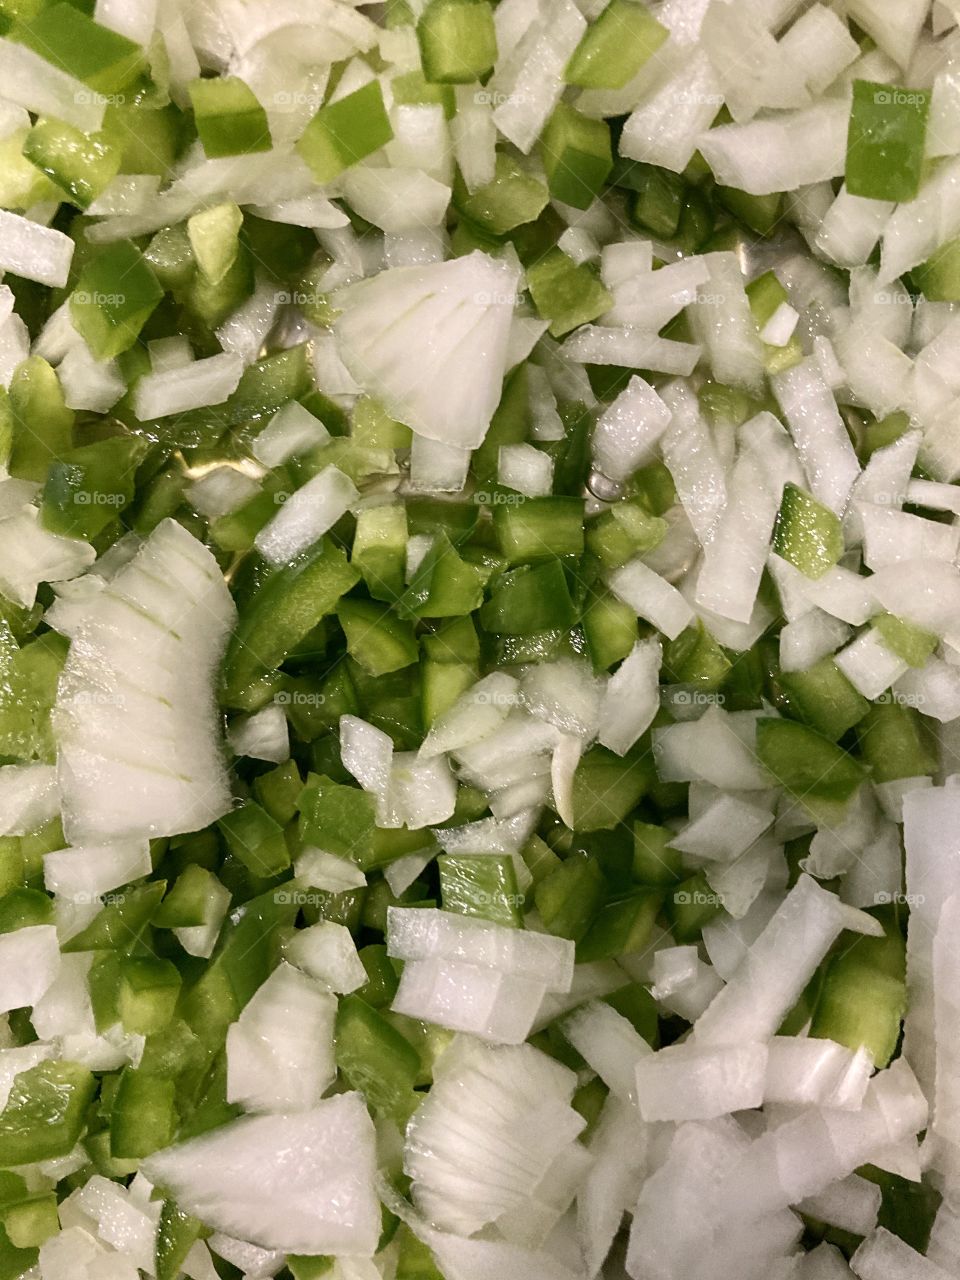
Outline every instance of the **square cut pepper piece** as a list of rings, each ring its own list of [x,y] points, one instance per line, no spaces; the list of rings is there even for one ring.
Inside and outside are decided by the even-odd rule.
[[[847,189],[853,195],[895,202],[912,200],[920,187],[930,96],[929,91],[867,81],[856,80],[853,87],[853,101],[848,131],[845,174]]]
[[[313,173],[318,182],[328,182],[343,171],[379,149],[392,139],[393,133],[384,105],[380,83],[374,80],[340,99],[323,106],[312,119],[296,145],[298,151]]]
[[[270,150],[272,144],[266,112],[254,93],[244,81],[236,77],[196,79],[188,87],[198,133],[206,155],[211,158],[252,153]]]
[[[583,88],[618,89],[626,86],[667,39],[669,31],[650,14],[646,8],[635,0],[611,0],[595,22],[591,24],[570,60],[565,73],[566,82]]]
[[[88,261],[81,272],[70,300],[71,320],[97,360],[110,359],[129,349],[136,341],[144,324],[163,297],[163,289],[138,248],[130,241],[118,241],[105,247]]]
[[[497,45],[492,6],[485,0],[431,0],[424,11],[417,28],[417,34],[424,73],[429,82],[470,84],[482,78],[492,69],[497,57]]]
[[[17,21],[9,33],[9,38],[28,47],[47,61],[104,95],[114,95],[127,87],[145,67],[144,50],[128,38],[100,25],[71,3],[63,2],[44,8],[32,16]]]
[[[576,208],[586,209],[599,194],[613,167],[609,127],[605,121],[588,118],[561,101],[548,123],[541,138],[541,148],[551,196]]]

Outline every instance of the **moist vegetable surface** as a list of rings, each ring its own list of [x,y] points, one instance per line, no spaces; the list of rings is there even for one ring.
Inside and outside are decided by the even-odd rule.
[[[960,12],[953,0],[499,0],[0,0],[0,1280],[838,1280],[944,1280],[960,1273]]]

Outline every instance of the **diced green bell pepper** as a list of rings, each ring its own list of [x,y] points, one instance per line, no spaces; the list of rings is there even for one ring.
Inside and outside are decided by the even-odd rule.
[[[345,633],[348,653],[371,675],[378,676],[407,667],[418,660],[418,647],[412,624],[402,620],[378,603],[353,599],[343,599],[337,609],[339,621]]]
[[[762,718],[757,721],[756,751],[759,762],[784,789],[799,800],[845,802],[865,779],[865,772],[858,761],[836,744],[807,726],[786,719]]]
[[[518,889],[513,859],[507,855],[450,855],[441,855],[437,860],[440,879],[441,899],[444,910],[489,920],[510,927],[521,926],[523,900]]]
[[[577,264],[558,248],[554,248],[527,269],[527,284],[536,308],[541,317],[550,322],[549,330],[552,336],[561,337],[575,328],[596,319],[613,305],[613,299],[589,264]]]
[[[836,514],[804,490],[789,482],[784,489],[774,533],[773,550],[811,579],[818,579],[837,563],[844,550],[843,526]]]
[[[870,704],[849,681],[829,655],[804,671],[778,673],[777,682],[786,696],[788,711],[829,739],[836,741],[867,714]]]
[[[472,224],[493,236],[504,236],[519,226],[534,222],[547,206],[549,199],[548,188],[516,158],[504,152],[498,152],[495,161],[494,178],[489,182],[470,193],[459,173],[455,177],[453,201],[458,212]]]
[[[222,818],[217,824],[231,853],[243,863],[256,877],[269,877],[278,875],[290,865],[290,855],[284,836],[283,828],[259,805],[252,801],[248,801]]]
[[[577,613],[563,568],[558,559],[534,565],[523,565],[504,574],[494,585],[490,598],[480,609],[480,622],[485,630],[501,635],[525,635],[553,629],[567,629],[576,623]]]
[[[110,1138],[110,1151],[114,1160],[140,1159],[169,1144],[173,1135],[175,1120],[174,1102],[176,1087],[173,1080],[127,1067],[121,1074],[111,1115]]]
[[[9,1167],[56,1159],[69,1154],[82,1134],[88,1107],[93,1098],[96,1085],[95,1078],[88,1069],[70,1061],[46,1061],[18,1074],[15,1078],[6,1106],[0,1114],[0,1166]]]
[[[121,240],[102,247],[84,264],[70,299],[70,314],[74,325],[98,360],[110,359],[129,349],[136,341],[144,325],[163,297],[163,289],[146,260],[132,241]]]
[[[470,84],[483,78],[492,68],[497,57],[497,45],[492,6],[485,0],[429,0],[416,27],[424,75],[428,81],[455,84]]]
[[[337,1066],[349,1087],[361,1091],[375,1113],[404,1125],[420,1100],[413,1087],[420,1072],[420,1057],[415,1048],[379,1013],[355,994],[341,999],[336,1021],[335,1044]]]
[[[297,150],[319,183],[329,182],[344,170],[378,150],[392,139],[393,131],[385,109],[380,81],[372,80],[367,84],[338,100],[324,105],[312,119],[296,145]]]
[[[9,465],[10,474],[17,478],[41,482],[45,480],[50,463],[72,449],[75,413],[65,405],[59,379],[50,365],[39,356],[31,356],[16,368],[10,385],[8,406],[13,422],[12,450]]]
[[[248,154],[270,150],[272,143],[266,112],[254,93],[244,81],[234,76],[220,76],[194,80],[187,87],[200,140],[206,155],[210,158]]]
[[[146,452],[147,443],[135,437],[117,436],[65,452],[50,464],[42,496],[41,518],[45,527],[56,534],[93,540],[134,500],[136,469]]]
[[[358,573],[348,563],[342,550],[325,538],[292,564],[272,573],[242,611],[224,661],[222,695],[226,705],[235,705],[249,686],[278,667],[301,640],[322,618],[335,611],[338,601],[358,581]]]
[[[884,645],[912,667],[922,668],[939,643],[939,637],[934,633],[889,613],[881,613],[871,619],[871,626],[879,635]]]
[[[155,956],[123,957],[120,963],[117,1007],[124,1030],[131,1034],[150,1035],[163,1030],[173,1017],[179,996],[182,981],[180,973],[172,962]]]
[[[668,38],[669,31],[652,16],[646,7],[635,0],[612,0],[595,21],[591,22],[568,64],[564,77],[567,83],[588,89],[622,89],[631,81]]]
[[[880,783],[911,777],[936,775],[939,765],[937,745],[921,714],[914,708],[891,699],[873,703],[857,728],[860,751],[865,764],[869,767],[873,781]]]
[[[40,8],[35,14],[14,23],[8,38],[24,45],[61,70],[89,85],[91,89],[105,95],[117,95],[129,85],[145,67],[145,51],[131,40],[97,23],[79,7],[65,1]]]
[[[853,84],[853,99],[847,139],[845,176],[847,190],[853,195],[886,201],[905,202],[917,196],[921,180],[931,91],[856,79]]]
[[[604,120],[586,117],[561,100],[541,134],[540,145],[551,196],[563,203],[585,210],[599,195],[613,167],[609,127]]]
[[[42,117],[31,129],[23,144],[23,156],[59,187],[75,205],[83,210],[99,196],[119,171],[122,158],[121,153],[103,133],[87,134],[61,121]]]

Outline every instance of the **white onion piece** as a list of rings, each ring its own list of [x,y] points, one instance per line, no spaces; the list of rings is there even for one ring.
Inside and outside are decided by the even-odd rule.
[[[775,118],[717,126],[701,136],[700,147],[718,182],[757,195],[770,194],[841,176],[844,172],[849,108],[846,101],[823,101],[811,107],[783,113]]]
[[[374,278],[349,287],[337,298],[342,311],[334,327],[340,354],[348,369],[364,388],[381,399],[388,413],[424,437],[464,449],[476,447],[482,440],[500,397],[517,286],[517,268],[478,252],[442,263],[383,271]],[[424,380],[421,370],[429,364],[435,376]]]
[[[552,491],[554,466],[553,461],[547,453],[528,444],[500,446],[498,458],[498,483],[529,497],[548,496]]]
[[[100,128],[107,103],[106,97],[91,91],[84,83],[65,72],[24,44],[3,38],[0,42],[0,78],[3,82],[5,99],[24,108],[33,114],[53,116],[83,131],[93,132]]]
[[[93,563],[96,557],[95,549],[81,539],[61,536],[47,531],[39,522],[39,510],[26,506],[20,511],[0,520],[0,589],[8,599],[28,609],[33,607],[40,582],[58,582],[75,578]]]
[[[581,326],[566,339],[560,349],[560,355],[568,361],[584,364],[619,365],[688,377],[693,371],[702,353],[700,347],[695,344],[676,341],[658,336],[656,332],[632,327],[607,327],[588,324]]]
[[[600,709],[598,739],[601,744],[621,755],[625,754],[649,727],[659,709],[659,692],[658,681],[663,649],[656,638],[637,642],[633,649],[607,683]]]
[[[869,1054],[862,1048],[856,1052],[827,1039],[775,1036],[768,1043],[769,1052],[764,1098],[765,1102],[802,1106],[816,1106],[857,1110],[862,1104],[873,1068]]]
[[[291,401],[274,415],[267,426],[254,439],[251,450],[255,458],[269,468],[279,466],[292,457],[329,442],[329,433],[323,423],[296,401]]]
[[[152,866],[148,841],[142,840],[58,850],[45,854],[43,858],[44,884],[50,893],[79,902],[94,902],[102,895],[150,874]]]
[[[349,993],[364,985],[368,979],[367,971],[359,957],[356,946],[348,929],[344,926],[328,920],[322,920],[316,924],[296,931],[295,936],[284,945],[284,956],[294,965],[335,992]]]
[[[863,1241],[850,1260],[851,1271],[862,1280],[948,1280],[948,1273],[919,1253],[899,1237],[893,1234],[881,1226],[873,1234]]]
[[[319,540],[358,500],[359,494],[353,482],[335,466],[327,466],[290,495],[256,536],[255,545],[263,557],[274,564],[287,564]]]
[[[195,361],[187,367],[145,374],[137,381],[134,392],[134,411],[139,421],[143,421],[184,413],[190,410],[223,403],[238,386],[243,370],[243,362],[239,356],[229,353],[222,354]]]
[[[374,1187],[376,1172],[375,1132],[361,1095],[348,1092],[323,1101],[310,1112],[242,1117],[201,1136],[157,1152],[143,1162],[142,1169],[150,1181],[167,1188],[183,1208],[219,1230],[248,1239],[265,1248],[305,1254],[373,1254],[380,1232],[380,1209]]]
[[[667,946],[656,951],[653,960],[653,984],[650,989],[654,999],[665,1008],[691,1022],[696,1020],[723,986],[722,981],[712,966],[703,962],[695,946]]]
[[[868,628],[845,648],[835,655],[836,665],[863,696],[871,700],[876,699],[908,670],[908,664],[884,644],[875,628]]]
[[[718,1215],[753,1220],[819,1193],[904,1138],[913,1136],[926,1124],[927,1104],[903,1058],[871,1080],[863,1106],[857,1111],[810,1108],[752,1141],[728,1172],[713,1210]]]
[[[593,1163],[577,1195],[577,1217],[578,1233],[583,1242],[585,1269],[589,1280],[594,1280],[603,1264],[620,1228],[624,1212],[635,1205],[640,1192],[647,1164],[650,1130],[639,1118],[635,1108],[611,1093],[607,1098],[589,1141],[589,1150]]]
[[[40,763],[0,765],[0,836],[30,835],[57,815],[60,803],[56,766]]]
[[[570,1105],[576,1082],[575,1074],[530,1045],[503,1047],[471,1047],[436,1074],[434,1084],[407,1127],[404,1149],[404,1170],[412,1179],[413,1203],[441,1228],[466,1234],[475,1232],[521,1204],[530,1196],[559,1155],[575,1141],[585,1123]]]
[[[852,487],[860,472],[860,467],[831,392],[821,378],[814,361],[808,360],[772,378],[774,392],[787,420],[790,431],[799,452],[811,493],[838,514],[843,512]]]
[[[711,540],[727,499],[724,470],[713,434],[700,410],[697,398],[687,385],[674,381],[663,389],[663,399],[673,415],[668,429],[661,440],[663,458],[676,484],[678,496],[701,544],[705,545]]]
[[[879,49],[902,68],[909,67],[928,9],[926,0],[848,0],[845,8],[847,15],[875,40]]]
[[[633,375],[627,386],[603,412],[598,419],[592,436],[592,447],[594,462],[601,472],[611,480],[623,481],[641,466],[652,460],[654,448],[670,422],[671,411],[652,387],[637,375]]]
[[[954,562],[960,549],[960,528],[948,525],[887,507],[866,502],[858,504],[858,514],[863,527],[864,563],[875,571],[897,562],[914,560]]]
[[[238,1020],[229,1027],[226,1042],[227,1070],[227,1101],[241,1103],[248,1112],[291,1112],[308,1111],[317,1105],[336,1075],[333,1040],[337,1001],[322,983],[282,961],[245,1006]]]
[[[960,614],[960,573],[955,566],[940,560],[901,561],[878,570],[868,581],[869,589],[879,607],[942,636],[960,635],[957,620]]]
[[[609,575],[608,582],[612,592],[670,639],[675,639],[693,620],[693,611],[680,593],[639,558],[635,558]]]
[[[850,629],[846,624],[817,608],[813,608],[782,628],[779,639],[781,669],[788,672],[807,670],[821,659],[831,654],[849,639]]]
[[[562,1030],[565,1037],[616,1096],[624,1101],[637,1102],[637,1079],[636,1068],[641,1061],[653,1056],[653,1051],[628,1020],[610,1006],[598,1001],[591,1001],[577,1009],[563,1021]]]
[[[517,977],[548,983],[555,991],[569,990],[573,975],[573,945],[566,940],[525,930],[515,930],[483,920],[432,909],[390,907],[388,917],[387,942],[388,954],[408,962],[438,958],[454,960],[496,970]]]
[[[0,970],[3,976],[0,982],[0,1012],[7,1012],[14,1009],[34,1006],[51,987],[60,966],[60,955],[57,929],[52,925],[38,925],[25,927],[0,935]]]
[[[679,173],[686,167],[723,103],[723,94],[720,81],[706,53],[696,48],[685,58],[683,68],[669,77],[630,115],[621,134],[620,149],[623,156],[657,165]]]
[[[723,789],[755,791],[765,789],[770,780],[757,763],[755,750],[756,718],[748,713],[727,713],[717,705],[710,707],[699,720],[655,729],[653,735],[654,756],[660,778],[664,781],[705,781]]]
[[[752,846],[773,821],[773,815],[769,810],[729,794],[720,794],[704,811],[671,837],[671,846],[681,851],[709,861],[731,862]]]
[[[739,1045],[703,1047],[694,1043],[671,1045],[642,1059],[636,1066],[636,1085],[638,1105],[643,1118],[648,1121],[672,1121],[705,1120],[759,1106],[763,1099],[767,1057],[766,1044],[748,1042]]]
[[[869,1235],[875,1228],[882,1197],[880,1186],[852,1173],[846,1178],[831,1184],[821,1193],[806,1199],[798,1206],[804,1214],[856,1235],[863,1236]]]
[[[286,717],[282,704],[272,704],[251,715],[235,719],[228,728],[227,741],[235,754],[279,764],[289,759],[290,755],[289,731]]]
[[[744,279],[739,260],[734,252],[715,252],[704,255],[702,259],[709,269],[709,279],[688,310],[694,337],[702,346],[715,378],[721,382],[742,387],[755,393],[763,386],[763,354],[762,345],[744,288]]]
[[[705,549],[696,587],[696,601],[710,610],[734,621],[750,623],[780,503],[783,485],[796,463],[795,453],[786,434],[772,415],[759,415],[743,426],[741,451],[726,482],[726,503]],[[775,475],[773,463],[779,450],[782,462]]]
[[[493,119],[499,132],[524,153],[529,153],[563,91],[563,71],[586,30],[586,21],[571,0],[544,0],[538,9],[538,15],[521,39],[498,64],[486,88],[494,105]]]
[[[805,874],[799,879],[725,987],[695,1024],[694,1039],[701,1044],[725,1044],[764,1040],[772,1036],[843,928],[874,935],[882,930],[877,921],[847,906]]]
[[[918,709],[925,715],[945,724],[960,718],[960,668],[936,657],[930,657],[922,668],[908,670],[894,682],[894,699]]]

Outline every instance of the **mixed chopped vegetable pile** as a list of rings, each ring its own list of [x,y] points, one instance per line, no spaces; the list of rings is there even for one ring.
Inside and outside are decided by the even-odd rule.
[[[0,0],[0,1280],[838,1280],[944,1280],[960,1273],[960,7],[956,0],[389,0]]]

